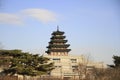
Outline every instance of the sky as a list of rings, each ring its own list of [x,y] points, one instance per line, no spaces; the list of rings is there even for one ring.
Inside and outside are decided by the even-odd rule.
[[[28,52],[43,55],[41,54],[46,54],[45,51],[47,50],[46,46],[48,46],[48,42],[50,41],[51,34],[52,32],[57,30],[57,25],[59,26],[59,30],[65,32],[66,40],[68,40],[67,44],[70,44],[70,49],[72,49],[72,51],[68,54],[73,55],[84,55],[89,54],[94,61],[101,61],[106,63],[107,64],[112,64],[113,60],[111,56],[116,55],[120,56],[120,1],[118,0],[0,0],[0,48],[3,49],[20,49],[26,52]]]

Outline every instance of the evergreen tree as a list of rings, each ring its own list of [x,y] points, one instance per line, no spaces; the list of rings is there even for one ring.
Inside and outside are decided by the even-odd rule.
[[[37,54],[31,54],[23,52],[20,50],[0,50],[0,56],[5,56],[3,57],[8,56],[10,57],[7,59],[10,64],[10,66],[8,68],[4,69],[3,73],[8,74],[6,75],[11,75],[18,74],[22,75],[35,76],[39,75],[46,74],[52,70],[53,68],[54,70],[54,64],[52,63],[48,63],[49,59],[45,57],[41,56],[40,56]],[[6,59],[2,60],[2,61],[6,61],[4,60]]]
[[[120,67],[120,56],[113,56],[115,67]]]
[[[109,67],[114,68],[120,68],[120,56],[113,56],[112,59],[113,57],[113,61],[114,65],[108,65]]]

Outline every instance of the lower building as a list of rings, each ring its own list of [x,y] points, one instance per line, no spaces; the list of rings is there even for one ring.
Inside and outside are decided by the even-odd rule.
[[[74,77],[78,78],[81,74],[79,74],[79,71],[83,71],[87,70],[87,71],[91,69],[98,68],[106,68],[106,65],[102,62],[96,62],[90,61],[86,61],[86,59],[83,55],[79,56],[69,56],[71,55],[65,56],[57,56],[45,55],[43,56],[49,58],[51,62],[54,62],[55,68],[55,69],[51,71],[50,75],[52,76],[64,78],[76,78]],[[78,70],[78,69],[82,69],[84,70]],[[83,68],[84,66],[86,68],[83,69]]]

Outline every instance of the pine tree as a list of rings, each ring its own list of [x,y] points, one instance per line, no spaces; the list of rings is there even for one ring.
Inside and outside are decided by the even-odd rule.
[[[4,69],[3,73],[5,73],[7,75],[12,75],[17,74],[22,75],[35,76],[39,75],[46,74],[52,70],[53,68],[54,70],[54,64],[52,63],[48,63],[49,59],[45,57],[41,56],[40,56],[37,54],[31,54],[23,52],[20,50],[0,50],[0,56],[5,56],[3,57],[8,56],[10,57],[8,58],[7,59],[9,63],[10,63],[8,68]],[[6,61],[4,60],[6,59],[2,60],[2,61]]]

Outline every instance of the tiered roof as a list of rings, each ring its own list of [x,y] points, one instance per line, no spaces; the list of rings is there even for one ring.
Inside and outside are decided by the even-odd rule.
[[[68,53],[70,50],[71,52],[71,49],[67,49],[70,45],[71,44],[66,44],[68,40],[65,40],[66,35],[65,37],[64,34],[65,33],[61,31],[60,32],[58,28],[56,32],[55,30],[51,35],[53,36],[49,39],[51,39],[48,46],[47,45],[48,50],[46,52],[47,54],[51,54],[51,52],[63,52],[61,53],[66,52]]]

